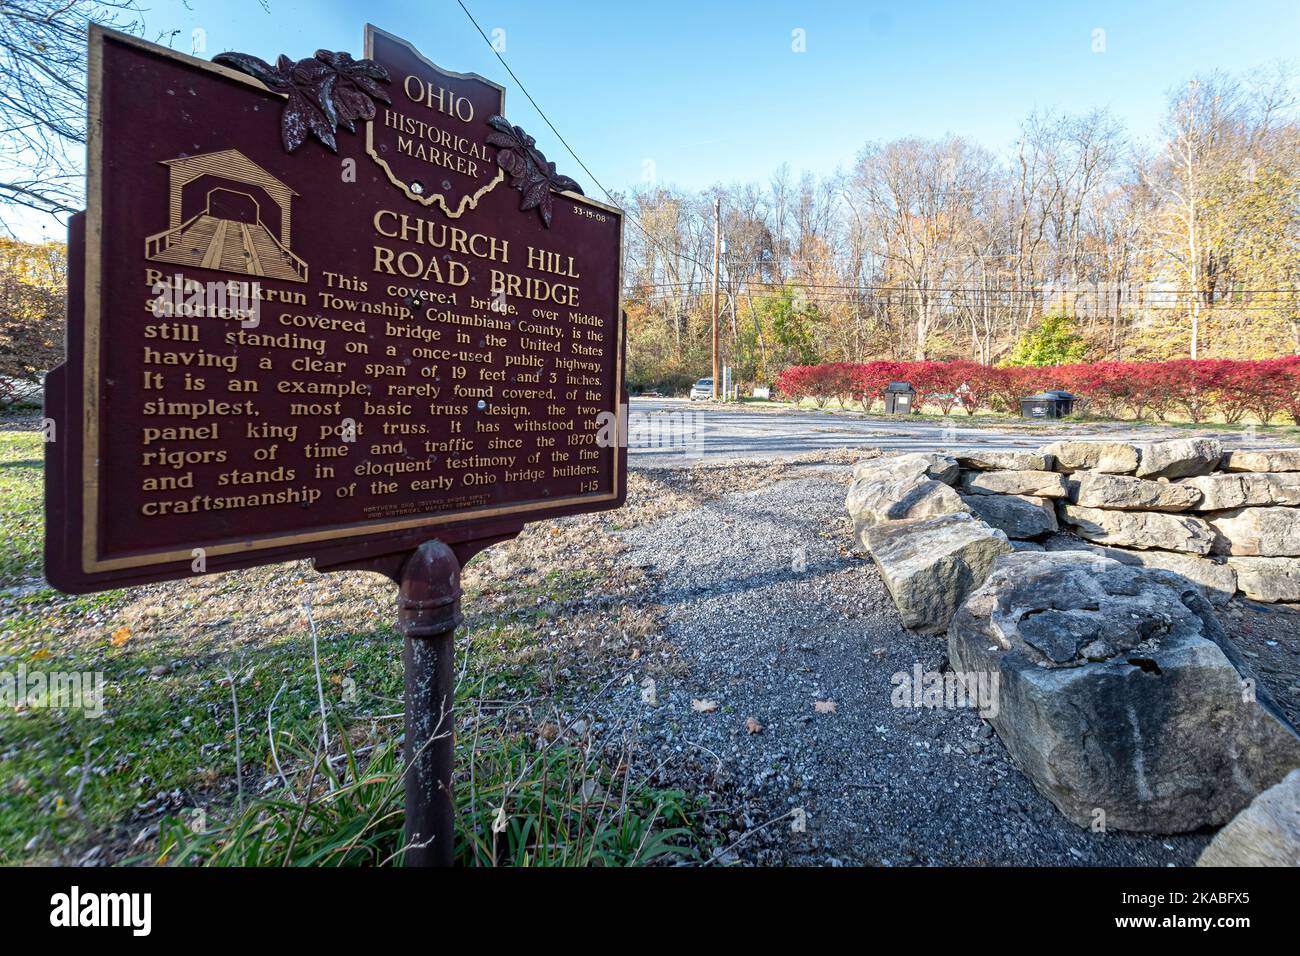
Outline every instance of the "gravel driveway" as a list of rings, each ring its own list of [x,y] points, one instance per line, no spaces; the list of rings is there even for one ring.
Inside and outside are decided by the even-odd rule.
[[[787,477],[752,491],[730,494],[622,534],[633,562],[647,569],[667,614],[667,637],[683,663],[682,674],[658,680],[652,704],[634,698],[645,690],[634,684],[623,689],[624,704],[641,706],[640,745],[653,754],[695,754],[696,779],[684,780],[686,761],[669,762],[660,778],[710,792],[724,820],[721,862],[819,864],[938,865],[1190,865],[1208,841],[1210,834],[1158,837],[1080,831],[1064,819],[1012,765],[999,740],[973,710],[891,707],[892,674],[947,668],[943,638],[913,634],[903,627],[871,560],[847,552],[851,533],[843,509],[848,467],[791,467]]]

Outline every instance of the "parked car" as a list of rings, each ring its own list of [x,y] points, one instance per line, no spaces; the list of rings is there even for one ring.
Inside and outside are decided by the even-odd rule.
[[[701,400],[707,400],[713,398],[713,378],[700,378],[690,389],[690,401]]]

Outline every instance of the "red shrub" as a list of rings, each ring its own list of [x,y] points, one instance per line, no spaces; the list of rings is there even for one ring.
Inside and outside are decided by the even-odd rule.
[[[1115,416],[1128,409],[1139,420],[1151,413],[1162,420],[1177,411],[1199,424],[1217,413],[1229,424],[1239,423],[1249,412],[1265,424],[1282,412],[1300,424],[1300,355],[1261,361],[1215,360],[1182,360],[1136,363],[1105,362],[1045,367],[990,367],[967,361],[835,363],[787,368],[776,378],[779,391],[791,399],[813,398],[821,408],[833,396],[845,404],[855,400],[867,411],[889,382],[906,381],[917,391],[914,408],[930,403],[947,416],[960,405],[969,415],[981,408],[999,407],[1015,415],[1021,398],[1052,388],[1065,389],[1076,396],[1076,410]]]
[[[864,411],[870,411],[874,400],[880,396],[889,382],[897,380],[900,374],[898,363],[885,361],[875,361],[854,365],[854,380],[852,396],[854,400],[860,402]]]

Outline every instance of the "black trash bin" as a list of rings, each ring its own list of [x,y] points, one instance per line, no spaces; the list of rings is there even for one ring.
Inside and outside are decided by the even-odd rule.
[[[890,382],[885,389],[885,410],[887,414],[896,414],[903,415],[912,413],[916,391],[908,382]]]
[[[1040,394],[1022,398],[1020,402],[1022,418],[1058,419],[1072,414],[1075,398],[1072,394],[1062,390],[1049,390]]]

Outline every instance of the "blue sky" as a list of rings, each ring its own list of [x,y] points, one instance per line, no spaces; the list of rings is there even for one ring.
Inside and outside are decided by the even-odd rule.
[[[1012,143],[1021,120],[1036,107],[1078,112],[1107,106],[1139,140],[1155,137],[1167,90],[1196,73],[1216,69],[1237,73],[1300,55],[1300,5],[1291,0],[1248,2],[926,2],[590,2],[465,0],[485,31],[504,30],[506,60],[594,174],[608,189],[625,189],[643,180],[649,160],[659,181],[696,189],[718,182],[765,180],[782,163],[823,174],[850,165],[864,143],[910,135],[962,134],[998,151]],[[300,58],[321,47],[360,53],[365,20],[412,40],[429,58],[449,69],[476,71],[509,87],[507,114],[535,136],[546,154],[594,195],[598,193],[512,82],[454,0],[374,0],[368,3],[267,1],[269,13],[253,0],[146,0],[149,31],[178,29],[174,45],[187,51],[194,28],[205,31],[206,57],[231,48],[270,59],[282,52]],[[807,52],[792,52],[792,30],[804,30]],[[1097,29],[1104,30],[1104,52],[1092,52]]]

